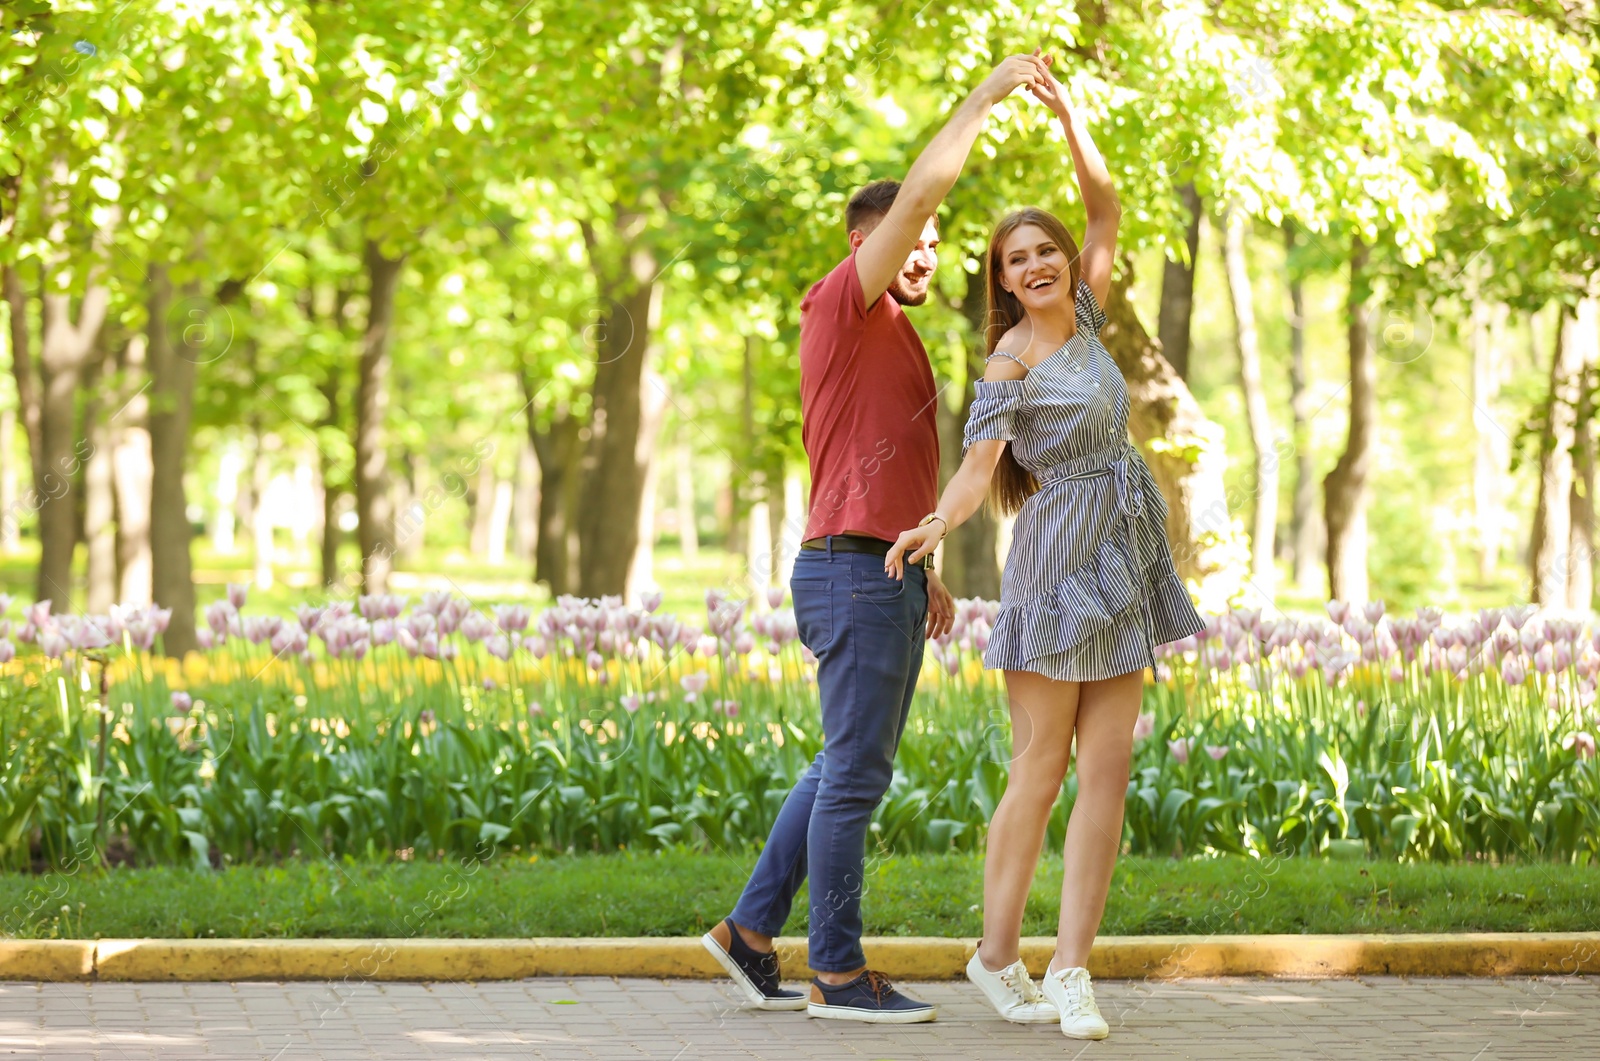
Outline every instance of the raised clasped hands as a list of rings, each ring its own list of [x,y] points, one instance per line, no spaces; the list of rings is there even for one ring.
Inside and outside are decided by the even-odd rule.
[[[989,104],[998,103],[1018,88],[1026,85],[1035,91],[1050,77],[1047,60],[1036,50],[1033,55],[1021,54],[1009,56],[998,65],[985,81],[981,88],[986,91]]]
[[[1059,82],[1054,77],[1050,69],[1053,62],[1053,56],[1042,56],[1044,69],[1041,77],[1029,84],[1029,91],[1041,102],[1060,118],[1065,119],[1069,118],[1069,109],[1064,90]]]

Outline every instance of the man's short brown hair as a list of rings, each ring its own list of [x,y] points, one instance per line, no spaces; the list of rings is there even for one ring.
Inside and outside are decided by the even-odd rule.
[[[845,219],[848,232],[873,226],[887,215],[901,187],[898,180],[886,179],[870,183],[858,190],[848,202]]]

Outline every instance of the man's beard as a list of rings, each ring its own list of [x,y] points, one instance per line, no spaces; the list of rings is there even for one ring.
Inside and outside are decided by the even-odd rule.
[[[903,274],[897,277],[893,283],[887,290],[897,303],[903,306],[918,307],[924,304],[927,300],[929,292],[929,287],[924,287],[919,293],[912,293],[909,283]]]

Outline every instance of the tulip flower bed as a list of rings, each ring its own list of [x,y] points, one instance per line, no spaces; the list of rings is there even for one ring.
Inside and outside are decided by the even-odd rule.
[[[779,591],[748,601],[709,592],[703,624],[610,599],[563,599],[536,616],[522,605],[480,610],[462,598],[432,593],[416,604],[386,595],[299,609],[293,617],[252,614],[242,586],[206,611],[202,650],[177,663],[159,653],[167,616],[159,608],[115,609],[110,616],[55,616],[42,604],[13,617],[0,596],[0,867],[73,867],[104,854],[115,862],[201,866],[331,856],[376,860],[482,859],[496,852],[603,852],[626,848],[748,849],[763,839],[791,783],[821,747],[813,667]],[[1124,837],[1129,852],[1156,856],[1312,854],[1390,859],[1596,862],[1600,851],[1600,768],[1593,741],[1600,635],[1528,608],[1489,610],[1448,621],[1434,608],[1405,619],[1331,601],[1327,617],[1273,618],[1242,610],[1212,617],[1202,635],[1164,647],[1138,723]],[[876,849],[894,854],[977,850],[1005,783],[1011,748],[1003,684],[979,660],[996,605],[961,600],[955,630],[932,645],[891,788],[872,825]],[[1075,788],[1070,776],[1046,843],[1060,845]]]

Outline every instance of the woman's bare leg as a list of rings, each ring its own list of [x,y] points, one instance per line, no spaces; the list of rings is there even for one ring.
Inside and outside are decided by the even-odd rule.
[[[983,914],[984,930],[979,952],[984,966],[996,972],[1017,960],[1026,899],[1038,862],[1046,829],[1071,758],[1073,726],[1078,707],[1079,683],[1059,682],[1029,671],[1006,671],[1012,730],[1012,753],[1006,790],[991,819],[987,838]]]
[[[1064,847],[1064,872],[1056,948],[1050,970],[1086,966],[1092,944],[1102,919],[1115,861],[1120,848],[1132,748],[1132,733],[1142,701],[1144,674],[1142,670],[1105,680],[1081,683],[1076,720],[1078,797],[1071,812]]]

